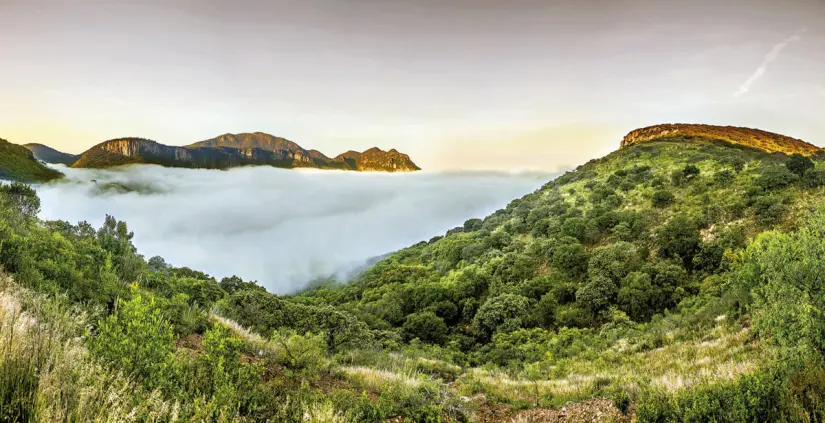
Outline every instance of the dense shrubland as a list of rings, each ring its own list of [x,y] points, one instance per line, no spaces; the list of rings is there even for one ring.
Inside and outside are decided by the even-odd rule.
[[[825,343],[822,295],[825,284],[825,211],[817,208],[825,181],[825,165],[806,159],[710,142],[676,140],[635,145],[581,166],[484,219],[471,219],[448,233],[390,255],[347,284],[328,283],[292,297],[274,296],[255,283],[233,276],[219,281],[198,271],[139,255],[126,224],[108,216],[102,227],[36,219],[40,204],[34,191],[21,183],[0,188],[0,261],[3,271],[0,298],[0,421],[382,421],[399,417],[418,422],[530,419],[529,409],[548,409],[599,398],[609,399],[620,420],[634,416],[640,421],[821,421],[825,418],[823,354]]]

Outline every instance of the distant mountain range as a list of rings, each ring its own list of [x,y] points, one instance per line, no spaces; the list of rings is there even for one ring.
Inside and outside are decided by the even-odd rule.
[[[330,158],[317,150],[306,150],[296,143],[283,138],[259,132],[253,133],[227,134],[181,147],[165,145],[152,140],[131,137],[110,140],[100,143],[78,156],[60,152],[40,144],[26,144],[38,160],[50,163],[61,163],[76,168],[102,168],[130,164],[155,164],[170,167],[226,169],[239,166],[266,165],[282,168],[307,168],[389,172],[407,172],[421,170],[410,158],[394,149],[388,151],[372,148],[363,152],[349,151],[334,158]]]
[[[45,145],[34,143],[31,143],[22,145],[26,148],[30,150],[37,159],[47,163],[62,164],[69,166],[73,164],[80,156],[61,152]]]

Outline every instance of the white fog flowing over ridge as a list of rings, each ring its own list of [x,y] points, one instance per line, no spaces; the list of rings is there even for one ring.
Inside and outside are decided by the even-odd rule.
[[[40,217],[48,220],[87,221],[99,228],[107,214],[124,221],[135,234],[133,241],[139,252],[148,258],[157,254],[174,266],[184,266],[203,271],[219,279],[234,274],[246,280],[256,280],[271,292],[282,294],[295,292],[313,280],[334,275],[340,278],[373,258],[439,235],[471,218],[483,218],[511,201],[535,190],[555,176],[547,173],[454,172],[450,173],[422,172],[399,174],[309,170],[288,170],[269,167],[245,167],[226,171],[171,168],[149,165],[128,166],[109,170],[73,169],[55,165],[66,176],[63,180],[36,187],[42,203]]]

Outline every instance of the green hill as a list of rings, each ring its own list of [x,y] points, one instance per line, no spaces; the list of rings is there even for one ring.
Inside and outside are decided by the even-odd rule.
[[[0,189],[0,265],[9,276],[0,277],[0,399],[0,415],[19,421],[142,421],[427,422],[776,422],[810,422],[825,419],[825,318],[825,272],[824,162],[802,156],[772,153],[712,137],[689,136],[647,140],[586,163],[489,216],[468,221],[445,234],[393,253],[346,284],[330,283],[293,296],[280,297],[236,276],[219,281],[196,270],[171,266],[158,256],[147,260],[135,251],[127,225],[109,216],[99,230],[86,223],[42,222],[33,217],[36,194],[21,184]]]
[[[70,167],[78,158],[80,156],[61,152],[42,144],[30,143],[23,146],[32,151],[36,159],[49,163],[58,164],[63,164]]]
[[[0,179],[28,182],[45,182],[62,176],[62,174],[41,164],[27,148],[19,145],[13,144],[3,139],[0,139]]]

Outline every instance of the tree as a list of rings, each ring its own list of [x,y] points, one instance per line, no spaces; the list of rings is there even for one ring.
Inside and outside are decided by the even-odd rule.
[[[419,313],[415,313],[408,316],[402,328],[406,334],[408,339],[412,339],[417,338],[423,342],[437,344],[443,344],[446,338],[448,329],[443,319],[436,316],[431,310]]]
[[[35,190],[25,183],[17,182],[12,182],[8,184],[0,184],[0,202],[4,206],[10,207],[20,215],[24,220],[29,221],[35,218],[40,210],[40,200]]]
[[[784,166],[769,166],[771,167],[764,168],[756,182],[758,186],[768,191],[782,188],[793,183],[797,176]]]
[[[605,277],[617,283],[622,279],[630,272],[638,268],[639,262],[636,249],[634,245],[626,242],[617,242],[612,244],[594,249],[591,254],[588,266],[588,275],[591,279],[596,276],[600,276]]]
[[[556,313],[559,307],[558,300],[554,292],[550,292],[541,297],[534,309],[534,316],[536,320],[542,327],[551,328],[555,326],[556,322]]]
[[[669,191],[659,190],[653,193],[652,200],[652,206],[659,208],[665,208],[672,204],[675,200],[675,196]]]
[[[283,329],[273,333],[272,341],[276,346],[273,358],[277,363],[287,368],[295,376],[306,379],[316,379],[320,376],[319,372],[326,364],[326,344],[324,334],[315,334],[308,332],[302,335],[297,333],[293,330]]]
[[[577,242],[563,244],[557,247],[553,253],[551,263],[556,267],[564,271],[571,276],[579,276],[587,271],[588,260],[588,256],[583,246]]]
[[[825,168],[814,168],[812,169],[808,169],[804,174],[803,178],[803,182],[806,187],[812,188],[816,188],[820,187],[825,186]]]
[[[737,275],[738,282],[747,290],[753,292],[752,312],[757,329],[770,340],[778,345],[792,357],[800,357],[799,353],[825,355],[825,319],[821,318],[825,306],[825,208],[819,208],[808,220],[805,226],[792,233],[769,232],[761,234],[746,249],[741,267]]]
[[[618,293],[618,303],[622,311],[624,311],[635,321],[640,322],[648,320],[656,310],[654,308],[651,300],[657,296],[656,290],[652,284],[650,275],[640,272],[632,272],[623,280],[621,288]]]
[[[689,217],[683,214],[679,214],[670,219],[660,230],[657,235],[657,239],[662,256],[676,258],[680,258],[686,267],[692,262],[694,256],[699,251],[699,247],[701,240],[698,228],[693,220]]]
[[[807,170],[815,168],[814,162],[810,159],[800,154],[793,154],[788,160],[785,165],[789,171],[799,176],[803,176]]]
[[[618,290],[616,283],[609,278],[603,275],[596,275],[588,278],[588,280],[576,293],[576,300],[581,306],[590,311],[594,315],[607,308],[614,303]]]
[[[478,337],[488,339],[501,326],[505,324],[509,326],[518,325],[520,326],[527,313],[529,302],[527,298],[520,295],[512,294],[503,294],[489,299],[478,309],[473,322],[473,330]]]
[[[154,298],[146,296],[133,286],[131,300],[118,300],[118,311],[98,323],[98,332],[92,343],[92,350],[115,368],[135,375],[146,383],[152,389],[164,385],[171,372],[174,347],[174,331],[159,307],[156,306]]]

